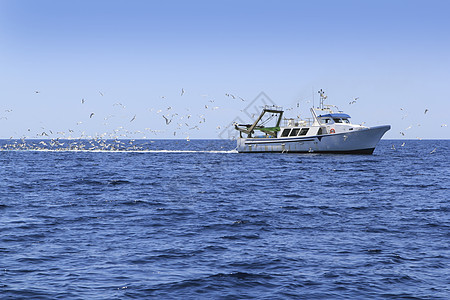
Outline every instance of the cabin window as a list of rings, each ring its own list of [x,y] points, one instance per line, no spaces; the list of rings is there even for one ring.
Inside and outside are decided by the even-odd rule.
[[[281,135],[281,137],[285,137],[289,136],[289,133],[291,129],[289,128],[285,128],[287,129],[284,129]]]
[[[326,119],[322,119],[321,122],[321,123],[326,124],[332,123],[332,120],[328,118],[324,118]]]
[[[302,128],[299,134],[301,136],[302,135],[306,135],[308,133],[309,129],[310,128]]]
[[[335,123],[343,123],[342,119],[336,118],[333,119]]]
[[[300,128],[296,128],[292,129],[292,130],[290,134],[290,136],[297,136],[299,131],[300,131]]]
[[[344,123],[350,124],[349,123],[351,122],[347,119],[342,119]]]

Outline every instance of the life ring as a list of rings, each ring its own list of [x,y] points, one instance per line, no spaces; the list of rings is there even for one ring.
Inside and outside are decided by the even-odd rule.
[[[330,128],[330,133],[333,134],[335,133],[335,129],[333,127],[331,130]]]

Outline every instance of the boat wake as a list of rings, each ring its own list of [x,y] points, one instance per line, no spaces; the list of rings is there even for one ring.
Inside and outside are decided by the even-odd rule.
[[[62,153],[66,152],[97,153],[221,153],[225,154],[238,153],[237,149],[229,150],[115,150],[93,149],[92,150],[86,149],[10,149],[6,150],[0,150],[1,151],[6,151],[29,152],[58,152]]]

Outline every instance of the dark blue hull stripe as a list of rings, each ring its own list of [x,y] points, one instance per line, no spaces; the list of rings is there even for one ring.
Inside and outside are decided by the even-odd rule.
[[[321,154],[325,154],[323,153],[330,154],[365,154],[363,155],[369,154],[369,155],[373,153],[375,148],[369,148],[365,149],[350,150],[336,151],[322,151],[318,150],[310,151],[294,151],[296,150],[290,151],[286,150],[282,151],[246,151],[238,150],[238,152],[243,153],[302,153]]]

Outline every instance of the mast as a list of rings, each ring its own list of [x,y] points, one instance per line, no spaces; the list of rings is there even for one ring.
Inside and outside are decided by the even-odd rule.
[[[320,97],[319,109],[323,110],[324,108],[324,100],[328,97],[324,94],[326,93],[321,89],[318,92],[318,93]]]

